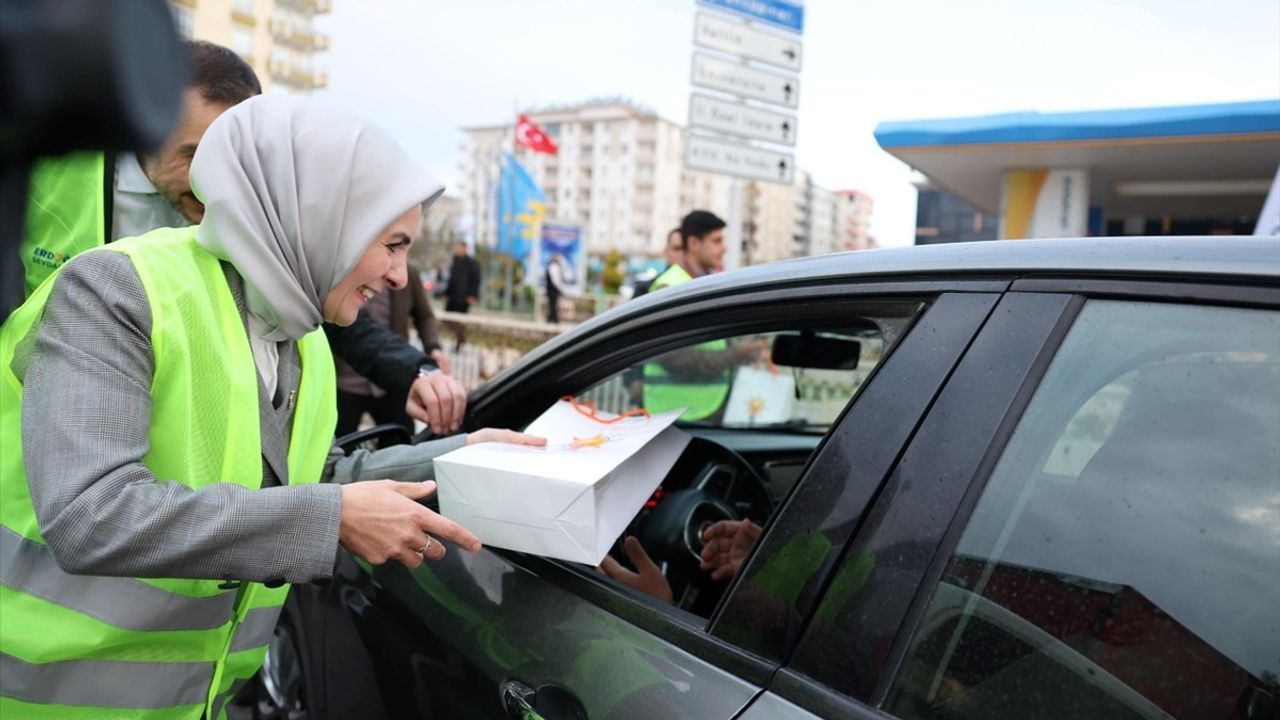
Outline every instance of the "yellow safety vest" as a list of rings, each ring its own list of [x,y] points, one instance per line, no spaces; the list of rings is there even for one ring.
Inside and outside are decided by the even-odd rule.
[[[81,252],[105,244],[108,239],[109,194],[112,188],[113,168],[107,168],[104,154],[100,152],[81,152],[41,160],[35,165],[29,181],[27,211],[20,255],[25,277],[24,297],[29,297],[41,283],[68,260]]]
[[[694,381],[685,380],[667,370],[661,363],[651,362],[643,365],[643,399],[645,409],[653,413],[664,412],[682,407],[689,408],[681,415],[680,420],[696,421],[707,418],[715,414],[728,398],[732,380],[732,371],[727,367],[720,377],[709,380],[701,379]],[[692,277],[678,264],[673,264],[653,281],[650,292],[691,281]],[[724,339],[710,341],[694,346],[692,350],[703,352],[716,352],[725,350],[728,346]]]
[[[0,426],[6,445],[0,457],[0,681],[0,717],[70,720],[142,718],[153,720],[220,718],[227,700],[261,665],[288,588],[245,582],[236,590],[220,580],[156,579],[72,575],[61,570],[40,533],[19,449],[23,387],[11,370],[15,346],[30,332],[43,310],[55,282],[48,281],[0,327]],[[256,491],[262,480],[257,373],[245,330],[219,261],[194,243],[195,228],[160,230],[105,246],[130,257],[146,292],[152,317],[151,345],[155,360],[149,449],[143,461],[159,481],[179,482],[196,490],[217,483],[235,483]],[[302,371],[288,458],[290,484],[318,483],[336,424],[334,364],[324,334],[318,330],[298,341]]]

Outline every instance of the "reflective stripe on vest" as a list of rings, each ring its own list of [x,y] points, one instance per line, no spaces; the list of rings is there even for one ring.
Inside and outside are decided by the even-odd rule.
[[[226,591],[210,597],[192,597],[175,594],[133,578],[70,575],[62,571],[46,546],[20,536],[8,528],[0,525],[0,585],[41,599],[55,599],[58,604],[119,628],[142,631],[163,631],[218,628],[232,620],[236,592]]]
[[[108,174],[104,155],[100,152],[82,152],[41,160],[34,166],[29,182],[27,211],[20,257],[25,273],[25,296],[30,296],[41,283],[68,260],[81,252],[104,244],[107,238],[105,198]]]
[[[276,623],[281,611],[281,605],[255,608],[249,611],[236,629],[229,646],[229,652],[238,652],[268,645],[272,637]]]
[[[217,694],[210,705],[210,709],[207,715],[208,720],[225,720],[226,716],[223,712],[227,703],[248,683],[247,679],[238,679],[226,690]]]
[[[222,580],[107,578],[62,573],[39,531],[19,452],[0,455],[0,552],[4,552],[0,596],[0,651],[5,654],[0,694],[0,713],[23,717],[92,717],[133,718],[199,718],[210,711],[214,700],[258,669],[288,588],[245,583],[237,593],[221,589]],[[150,447],[142,462],[162,481],[176,481],[195,489],[224,481],[257,490],[261,485],[262,463],[258,421],[258,377],[242,321],[218,260],[194,244],[195,228],[161,230],[106,246],[129,255],[146,292],[152,319],[151,345],[154,361]],[[290,485],[317,483],[327,457],[336,420],[334,365],[322,332],[318,330],[298,341],[302,372],[288,457]],[[10,369],[16,345],[32,330],[54,285],[47,281],[0,329],[0,435],[21,438],[22,387]]]
[[[0,686],[7,696],[30,703],[124,708],[158,709],[176,706],[193,706],[197,711],[203,708],[209,682],[213,674],[214,663],[173,663],[130,661],[76,660],[39,664],[28,663],[0,652]]]

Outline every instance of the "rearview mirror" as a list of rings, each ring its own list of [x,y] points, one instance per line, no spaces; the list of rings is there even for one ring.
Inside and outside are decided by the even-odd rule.
[[[771,358],[774,364],[781,366],[814,369],[839,370],[853,370],[857,368],[861,350],[860,342],[851,339],[819,335],[807,331],[796,335],[779,335],[775,337],[772,347]]]

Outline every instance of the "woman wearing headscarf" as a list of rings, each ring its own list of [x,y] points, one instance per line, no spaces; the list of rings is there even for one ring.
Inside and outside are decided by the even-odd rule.
[[[192,188],[207,208],[199,227],[160,230],[77,256],[34,294],[0,329],[0,679],[0,717],[218,718],[226,701],[260,666],[289,582],[327,582],[340,545],[375,565],[393,558],[410,567],[444,556],[446,539],[471,552],[481,545],[471,533],[415,502],[433,492],[431,459],[468,442],[496,440],[538,444],[542,441],[508,431],[482,430],[468,436],[344,457],[330,447],[336,415],[332,356],[318,328],[322,320],[348,325],[371,295],[405,283],[405,259],[424,208],[444,189],[381,130],[305,99],[266,95],[231,108],[210,126],[191,165]]]

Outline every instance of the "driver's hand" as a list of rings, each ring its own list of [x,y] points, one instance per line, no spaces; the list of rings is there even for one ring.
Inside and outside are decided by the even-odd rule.
[[[610,556],[606,556],[597,570],[609,577],[627,586],[651,596],[665,603],[671,603],[673,599],[672,591],[669,583],[658,567],[647,554],[636,537],[630,536],[624,540],[624,552],[638,571],[631,572]]]
[[[761,528],[748,520],[733,521],[724,519],[709,526],[702,533],[703,546],[700,568],[706,572],[710,572],[712,580],[718,581],[734,577],[739,571],[751,548],[761,533]]]

